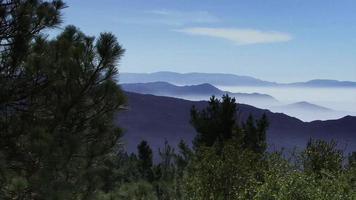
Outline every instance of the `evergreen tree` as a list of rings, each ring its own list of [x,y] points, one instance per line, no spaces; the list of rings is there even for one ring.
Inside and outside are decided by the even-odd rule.
[[[162,149],[159,148],[159,150],[160,162],[158,166],[161,168],[162,178],[165,179],[172,179],[174,176],[175,172],[174,159],[176,154],[174,148],[169,145],[167,140],[165,140],[164,148]]]
[[[255,119],[250,114],[245,123],[242,123],[242,128],[239,128],[237,117],[237,104],[235,99],[228,96],[229,95],[224,95],[221,101],[213,96],[210,100],[207,107],[203,110],[199,110],[194,107],[191,110],[191,122],[198,133],[193,142],[195,150],[202,146],[209,147],[215,145],[217,148],[218,152],[222,149],[224,142],[225,142],[231,139],[238,140],[244,148],[246,148],[258,154],[263,154],[267,148],[266,137],[266,132],[269,125],[266,114],[262,115],[261,119],[255,121]]]
[[[178,150],[179,150],[178,154],[175,155],[175,165],[176,169],[175,186],[175,194],[177,200],[179,199],[183,199],[183,195],[184,191],[183,187],[184,183],[183,178],[186,171],[187,167],[191,161],[194,155],[193,151],[192,151],[186,143],[182,140],[181,140],[178,145]]]
[[[65,6],[61,0],[57,0],[49,2],[38,0],[25,1],[21,0],[0,0],[0,84],[1,88],[0,93],[0,106],[1,118],[0,125],[1,130],[6,130],[8,125],[8,115],[15,110],[22,109],[26,99],[33,94],[38,92],[39,89],[44,86],[43,82],[37,81],[35,87],[33,87],[35,80],[26,73],[25,72],[29,69],[25,62],[29,54],[33,40],[40,35],[43,30],[55,27],[61,22],[61,17],[60,12]]]
[[[264,113],[261,118],[257,121],[257,125],[258,141],[258,145],[254,152],[259,153],[263,153],[266,151],[267,147],[267,130],[269,126],[269,122],[266,114]]]
[[[138,163],[139,171],[144,179],[150,182],[152,182],[154,177],[153,178],[153,173],[152,169],[153,165],[153,158],[152,151],[150,147],[147,142],[143,140],[138,146]]]
[[[255,149],[258,140],[257,135],[257,127],[256,129],[255,121],[252,115],[249,115],[246,121],[243,125],[243,130],[244,134],[243,138],[244,143],[244,147],[250,149]]]
[[[263,154],[265,151],[267,147],[266,138],[266,132],[269,125],[266,114],[263,114],[260,120],[255,121],[251,114],[249,116],[246,121],[243,125],[244,137],[243,135],[244,147],[249,149],[254,152],[259,154]]]
[[[12,0],[14,1],[1,1],[0,15],[1,19],[0,37],[1,41],[0,93],[0,156],[2,160],[0,164],[0,199],[92,199],[98,191],[107,188],[105,182],[112,159],[116,154],[121,131],[113,123],[114,114],[119,110],[124,101],[123,94],[114,81],[117,70],[116,66],[124,51],[112,34],[104,33],[97,39],[85,35],[73,26],[67,27],[57,38],[49,40],[41,34],[41,30],[56,26],[60,21],[60,10],[65,6],[61,1],[45,2],[37,0],[31,1]]]
[[[159,148],[160,163],[156,166],[155,167],[157,172],[155,178],[155,184],[156,192],[158,199],[163,200],[169,200],[176,196],[176,179],[175,181],[176,175],[176,166],[174,161],[175,155],[174,148],[169,145],[167,140],[165,140],[165,143],[163,149]]]
[[[182,140],[181,140],[178,145],[179,152],[176,156],[175,160],[177,168],[177,172],[179,175],[179,177],[182,177],[183,175],[184,170],[189,163],[193,156],[193,152],[192,151],[186,143]]]
[[[235,98],[231,98],[227,94],[222,96],[222,102],[214,96],[211,97],[207,107],[201,111],[193,107],[191,110],[191,123],[194,127],[198,134],[193,141],[195,150],[201,146],[211,146],[215,144],[221,147],[224,141],[232,138],[235,133],[237,129],[237,118],[236,114],[237,108],[237,104]]]

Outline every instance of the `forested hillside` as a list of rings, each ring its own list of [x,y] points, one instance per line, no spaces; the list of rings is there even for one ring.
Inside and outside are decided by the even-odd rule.
[[[236,99],[227,95],[211,97],[209,102],[192,102],[123,92],[117,82],[119,64],[126,51],[113,33],[104,32],[94,36],[86,34],[73,25],[62,27],[61,24],[66,4],[60,0],[47,1],[37,0],[0,0],[0,200],[7,200],[201,200],[267,200],[299,199],[304,200],[356,200],[356,153],[344,154],[335,141],[312,139],[305,141],[306,147],[286,157],[282,149],[267,151],[269,140],[290,138],[289,142],[297,144],[300,136],[332,138],[336,136],[355,141],[350,134],[354,131],[354,116],[332,121],[318,121],[306,124],[282,114],[275,114],[245,105],[238,105]],[[172,128],[172,124],[184,127],[165,134],[175,134],[176,139],[188,134],[192,141],[180,141],[176,147],[167,140],[159,148],[125,130],[127,117],[141,136],[164,139],[161,135],[149,135],[150,127]],[[124,146],[125,139],[133,140],[138,149],[129,151]],[[189,120],[190,128],[175,119]],[[296,135],[284,135],[294,129],[301,132]],[[281,133],[268,134],[268,130],[274,132],[276,127],[280,127]],[[59,33],[54,36],[47,32],[56,28]],[[322,136],[320,130],[326,132]]]

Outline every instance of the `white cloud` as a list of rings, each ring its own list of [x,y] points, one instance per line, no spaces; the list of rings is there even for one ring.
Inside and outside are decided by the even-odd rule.
[[[228,40],[234,42],[235,44],[242,45],[254,44],[267,43],[286,42],[291,40],[294,38],[290,34],[274,31],[264,31],[252,29],[225,28],[212,28],[196,27],[191,28],[187,28],[176,30],[174,31],[185,33],[185,34],[205,36],[220,38]]]

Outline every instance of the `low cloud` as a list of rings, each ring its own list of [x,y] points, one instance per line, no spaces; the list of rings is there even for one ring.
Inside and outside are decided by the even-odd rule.
[[[191,35],[204,36],[219,38],[223,39],[228,40],[238,45],[242,45],[257,44],[267,43],[286,42],[291,40],[294,38],[290,34],[281,32],[273,31],[264,31],[252,29],[225,28],[212,28],[196,27],[191,28],[187,28],[175,30],[175,31]]]

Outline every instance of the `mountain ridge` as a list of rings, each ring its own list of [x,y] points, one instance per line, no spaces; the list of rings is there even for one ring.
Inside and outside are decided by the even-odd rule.
[[[207,101],[190,101],[176,98],[126,92],[128,100],[128,109],[117,114],[116,123],[125,130],[124,139],[129,151],[135,151],[137,145],[141,140],[145,139],[155,148],[160,148],[166,138],[174,146],[182,139],[190,143],[194,137],[196,133],[193,127],[189,124],[190,114],[190,108],[194,105],[198,108],[203,108],[207,105]],[[348,141],[356,141],[356,117],[348,116],[335,120],[304,122],[294,117],[281,113],[274,113],[268,110],[258,108],[244,104],[238,104],[239,110],[238,117],[243,122],[250,114],[257,118],[265,112],[270,122],[270,126],[267,132],[267,136],[270,149],[280,150],[282,148],[292,149],[295,147],[299,147],[303,148],[310,138],[318,138],[328,140],[334,139],[338,141],[340,145],[346,147],[346,152],[356,151],[356,144]]]
[[[329,108],[303,101],[287,104],[285,102],[281,102],[273,97],[269,95],[261,93],[233,93],[228,91],[224,91],[210,84],[204,83],[205,84],[191,85],[179,86],[166,82],[149,82],[147,83],[135,83],[121,84],[122,89],[129,92],[134,92],[142,94],[152,94],[158,96],[165,96],[179,98],[196,101],[199,100],[209,100],[213,95],[220,97],[223,95],[227,94],[232,97],[235,97],[238,102],[247,104],[261,108],[267,108],[274,112],[281,112],[291,116],[293,116],[305,121],[310,121],[318,119],[334,119],[342,117],[351,113],[341,111],[333,110]]]
[[[277,102],[277,99],[276,99],[270,95],[266,94],[258,93],[234,93],[227,91],[223,91],[212,85],[208,83],[199,84],[195,85],[190,85],[178,86],[167,82],[157,81],[159,82],[135,83],[125,83],[121,84],[122,89],[129,92],[134,92],[144,94],[149,94],[165,96],[174,96],[176,97],[180,95],[182,96],[187,95],[197,95],[195,96],[204,95],[208,97],[213,95],[217,96],[221,96],[225,94],[239,98],[255,98]]]
[[[128,83],[149,82],[153,82],[160,81],[183,85],[209,83],[216,86],[220,85],[221,86],[268,86],[291,87],[356,87],[356,82],[350,81],[343,81],[328,79],[315,79],[304,82],[285,83],[281,83],[263,80],[259,79],[249,76],[239,75],[224,73],[201,73],[197,72],[185,73],[180,73],[165,71],[159,71],[161,72],[147,73],[121,73],[118,79],[120,83]]]

